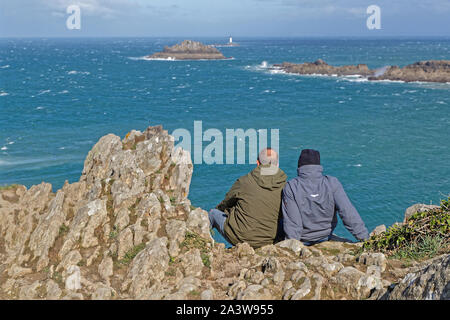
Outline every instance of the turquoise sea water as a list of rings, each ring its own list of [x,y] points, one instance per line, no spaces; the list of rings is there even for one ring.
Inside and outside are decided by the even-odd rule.
[[[292,178],[296,175],[297,158],[302,148],[314,148],[320,151],[325,173],[338,177],[370,230],[380,224],[389,225],[402,219],[405,208],[417,202],[436,203],[450,192],[450,84],[436,84],[362,81],[354,78],[301,76],[272,73],[261,65],[264,60],[269,63],[313,61],[320,58],[333,65],[365,63],[372,68],[395,64],[402,66],[419,60],[434,59],[450,59],[450,39],[387,39],[383,40],[293,39],[234,39],[242,46],[219,49],[226,55],[235,59],[220,61],[147,61],[140,58],[184,39],[126,38],[105,39],[0,39],[0,184],[19,183],[29,186],[45,181],[52,183],[55,190],[61,187],[65,180],[78,181],[87,153],[101,136],[112,132],[123,137],[131,129],[143,130],[150,125],[162,124],[170,133],[177,128],[193,129],[194,120],[203,120],[203,129],[216,128],[224,132],[226,128],[280,129],[281,168]],[[236,178],[252,169],[253,165],[203,165],[195,165],[190,194],[191,203],[207,210],[219,203]],[[350,236],[341,223],[335,233],[344,236]],[[226,39],[197,39],[207,43],[218,43]]]

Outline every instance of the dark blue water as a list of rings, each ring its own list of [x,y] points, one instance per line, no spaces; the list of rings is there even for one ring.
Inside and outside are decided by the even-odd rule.
[[[143,130],[150,125],[162,124],[170,132],[177,128],[193,129],[193,120],[202,120],[204,129],[216,128],[224,132],[226,128],[280,129],[281,168],[291,177],[295,177],[297,158],[302,148],[314,148],[320,150],[325,173],[339,178],[370,230],[380,224],[389,225],[402,219],[405,208],[416,202],[436,203],[450,192],[450,84],[435,84],[362,81],[350,78],[298,76],[272,73],[261,65],[262,61],[272,63],[313,61],[320,58],[333,65],[365,63],[372,68],[395,64],[402,66],[419,60],[432,59],[450,59],[450,39],[421,40],[409,39],[398,40],[262,39],[235,39],[242,46],[219,49],[227,56],[233,56],[234,60],[214,61],[147,61],[139,58],[183,39],[131,39],[0,39],[0,184],[19,183],[29,186],[46,180],[59,189],[67,178],[71,182],[78,181],[87,153],[101,136],[111,132],[123,137],[131,129]],[[219,203],[235,179],[252,169],[254,165],[203,165],[195,165],[190,196],[193,205],[208,209]],[[350,236],[340,224],[336,234]],[[206,43],[217,43],[223,39],[199,39]]]

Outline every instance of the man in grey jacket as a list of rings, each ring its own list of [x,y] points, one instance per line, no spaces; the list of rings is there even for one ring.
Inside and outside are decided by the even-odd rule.
[[[321,174],[323,169],[320,163],[320,152],[310,149],[304,149],[301,153],[298,163],[298,176],[290,180],[283,189],[282,200],[283,228],[287,239],[296,239],[301,241],[307,245],[311,245],[320,242],[329,240],[333,238],[333,231],[337,224],[337,219],[336,212],[338,212],[346,228],[360,241],[367,239],[369,236],[367,228],[356,210],[351,203],[338,179],[334,177]]]

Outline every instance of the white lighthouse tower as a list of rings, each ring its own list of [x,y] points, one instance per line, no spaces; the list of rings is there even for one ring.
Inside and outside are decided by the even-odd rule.
[[[232,37],[230,35],[229,39],[229,43],[231,46],[232,42]]]

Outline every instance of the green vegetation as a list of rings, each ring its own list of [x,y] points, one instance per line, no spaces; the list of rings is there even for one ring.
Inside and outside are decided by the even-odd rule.
[[[67,225],[62,224],[59,229],[59,236],[63,235],[67,233],[68,233],[69,229],[69,227],[65,226]]]
[[[63,277],[61,273],[55,271],[53,274],[52,279],[56,282],[61,286],[65,285],[64,284]]]
[[[16,184],[13,184],[9,185],[0,185],[0,191],[7,190],[9,190],[17,188],[20,185]]]
[[[118,229],[116,225],[114,225],[113,228],[114,229],[110,232],[109,237],[111,239],[115,239],[118,235]]]
[[[386,232],[379,235],[374,235],[363,244],[363,250],[383,252],[392,257],[402,259],[417,259],[430,258],[449,249],[450,241],[450,197],[446,200],[442,200],[440,208],[430,210],[413,214],[404,224],[396,224],[389,228]]]
[[[202,252],[201,255],[202,261],[205,266],[209,268],[211,267],[211,263],[209,257],[209,255],[205,253]]]
[[[119,261],[118,262],[123,265],[127,265],[135,258],[137,254],[145,248],[145,243],[142,243],[138,245],[129,250],[125,255],[124,258]]]
[[[200,250],[202,261],[205,266],[209,268],[210,268],[211,264],[209,257],[209,251],[210,251],[207,245],[208,241],[200,237],[198,234],[187,231],[185,235],[185,238],[182,243],[181,241],[180,248],[188,248],[186,249],[196,248]]]

